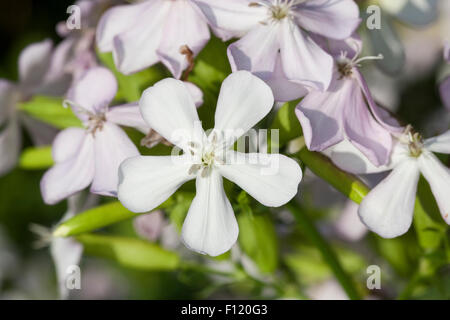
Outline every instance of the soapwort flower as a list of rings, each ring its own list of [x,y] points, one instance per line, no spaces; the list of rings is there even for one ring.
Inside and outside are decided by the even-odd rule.
[[[372,97],[365,81],[357,67],[365,60],[383,58],[379,56],[358,58],[361,51],[361,42],[353,38],[349,38],[344,46],[350,49],[341,51],[339,55],[335,55],[335,63],[332,83],[326,92],[315,90],[311,91],[298,105],[296,111],[297,116],[302,126],[306,144],[309,150],[322,151],[344,140],[348,140],[356,147],[376,166],[384,165],[388,162],[392,146],[392,133],[403,131],[397,124],[385,111],[377,106]],[[348,57],[348,52],[354,52],[353,58]],[[334,50],[340,46],[334,45]]]
[[[54,204],[83,189],[92,183],[91,191],[98,194],[112,196],[116,195],[118,180],[118,168],[121,162],[127,158],[140,154],[136,147],[119,125],[134,127],[146,133],[150,130],[141,117],[138,104],[134,103],[108,108],[117,91],[117,83],[112,73],[106,68],[98,67],[90,69],[69,91],[67,103],[83,124],[84,128],[68,128],[58,134],[53,143],[52,151],[55,165],[45,173],[41,181],[41,190],[44,200],[48,204]]]
[[[27,101],[37,94],[42,94],[56,96],[64,94],[70,86],[71,79],[71,75],[66,73],[64,69],[65,61],[61,53],[65,49],[60,45],[53,47],[52,41],[47,39],[43,41],[30,44],[21,52],[18,60],[19,76],[19,80],[17,84],[4,79],[0,79],[0,175],[5,174],[16,165],[21,148],[21,124],[30,132],[30,136],[36,145],[49,143],[56,132],[53,128],[30,117],[19,111],[19,104],[23,102]]]
[[[192,0],[149,0],[129,5],[116,6],[108,10],[100,20],[97,30],[97,45],[102,52],[112,51],[117,69],[126,75],[146,68],[160,61],[165,65],[176,78],[180,78],[183,72],[190,64],[184,48],[188,47],[193,56],[197,55],[208,42],[210,35],[207,23],[202,13]]]
[[[146,212],[151,211],[167,199],[183,184],[192,179],[196,179],[196,196],[192,202],[182,229],[182,241],[191,249],[198,252],[216,256],[229,250],[238,237],[238,227],[231,204],[226,195],[223,185],[223,177],[234,182],[264,205],[272,207],[281,206],[295,196],[302,176],[301,167],[293,160],[281,154],[243,153],[231,150],[235,141],[263,118],[272,108],[274,100],[270,89],[263,81],[246,71],[239,71],[226,78],[222,85],[215,115],[215,127],[209,135],[204,132],[199,121],[194,102],[183,82],[172,79],[164,79],[145,91],[140,101],[141,112],[146,122],[166,139],[184,151],[181,155],[163,156],[139,156],[126,160],[120,167],[118,198],[126,208],[134,212]]]
[[[360,23],[358,6],[351,0],[264,0],[260,1],[242,0],[223,1],[219,0],[196,0],[211,25],[218,35],[225,39],[232,36],[242,38],[228,47],[228,55],[233,71],[240,70],[248,70],[266,81],[272,87],[276,101],[288,101],[302,96],[306,93],[305,88],[312,88],[323,91],[327,89],[332,78],[333,58],[317,44],[313,38],[313,34],[321,35],[327,38],[343,40],[350,37]],[[304,86],[303,90],[297,88],[297,92],[292,92],[296,83]]]
[[[413,132],[412,128],[408,126],[404,133],[399,138],[395,145],[389,164],[381,169],[368,167],[360,173],[369,173],[392,170],[390,174],[368,193],[361,203],[358,212],[362,221],[369,229],[385,238],[391,238],[399,236],[407,232],[412,222],[417,186],[421,173],[428,182],[445,223],[450,224],[450,179],[450,169],[443,164],[433,153],[450,154],[450,130],[439,136],[423,140],[418,133]],[[347,158],[350,163],[351,158]]]

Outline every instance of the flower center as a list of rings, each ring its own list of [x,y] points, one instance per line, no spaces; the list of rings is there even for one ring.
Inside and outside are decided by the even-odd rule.
[[[264,0],[266,1],[256,1],[249,4],[250,7],[263,7],[267,8],[268,12],[268,16],[267,20],[260,22],[265,25],[267,22],[276,22],[281,20],[285,18],[290,18],[292,14],[292,8],[297,5],[307,0],[274,0],[270,1]]]
[[[341,51],[340,55],[336,60],[337,67],[338,71],[341,75],[339,79],[351,77],[353,73],[353,68],[356,67],[360,67],[361,65],[360,63],[367,60],[380,60],[384,58],[382,54],[380,54],[377,56],[369,56],[361,58],[358,59],[358,55],[357,54],[351,59],[347,57],[348,52],[344,51]]]
[[[89,113],[89,116],[87,124],[87,131],[92,134],[95,135],[96,131],[99,130],[101,131],[103,128],[104,122],[106,122],[106,117],[104,113],[98,114]]]
[[[406,140],[407,146],[408,144],[409,155],[416,158],[420,156],[422,154],[422,150],[424,145],[422,136],[417,132],[414,132],[414,131],[411,125],[408,125],[405,132]]]
[[[219,143],[217,143],[217,136],[214,131],[211,141],[207,141],[203,146],[195,142],[190,142],[188,143],[190,155],[193,157],[193,163],[189,169],[189,174],[196,174],[200,171],[202,177],[208,176],[213,168],[217,164],[224,164],[223,155],[223,149]]]

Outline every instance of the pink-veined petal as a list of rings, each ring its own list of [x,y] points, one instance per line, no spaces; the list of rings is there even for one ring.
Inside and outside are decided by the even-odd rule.
[[[78,152],[80,147],[84,140],[87,134],[86,130],[81,128],[68,128],[58,133],[53,142],[52,149],[52,155],[53,159],[56,163],[60,163],[68,160],[73,157],[75,157]]]
[[[260,25],[255,27],[242,38],[240,40],[233,43],[228,47],[228,55],[230,62],[233,71],[242,70],[250,71],[262,79],[267,79],[274,70],[280,47],[279,42],[279,24],[269,24],[267,25]]]
[[[130,74],[144,69],[154,64],[160,60],[157,51],[163,38],[164,32],[163,27],[170,9],[172,1],[164,1],[159,0],[155,1],[151,1],[148,7],[142,8],[144,9],[136,19],[137,24],[130,26],[114,38],[114,44],[113,57],[118,70],[125,74]]]
[[[342,130],[342,120],[344,107],[349,103],[350,91],[352,89],[351,82],[347,80],[340,80],[334,79],[327,92],[323,92],[315,90],[311,91],[298,105],[296,109],[296,114],[302,126],[303,132],[308,149],[316,151],[321,151],[341,141],[344,137]]]
[[[95,172],[91,188],[91,192],[102,195],[111,196],[116,196],[117,194],[119,167],[122,162],[127,159],[139,155],[139,152],[134,144],[123,130],[119,127],[112,123],[105,122],[102,129],[95,133],[94,151],[95,155]]]
[[[139,18],[144,14],[148,14],[148,9],[152,6],[151,2],[157,2],[155,1],[144,1],[144,2],[131,5],[127,5],[115,6],[106,11],[101,18],[97,26],[96,35],[97,44],[101,52],[106,52],[114,50],[114,38],[118,35],[134,27],[140,22]]]
[[[312,32],[334,39],[344,39],[350,37],[357,28],[361,21],[359,17],[359,9],[356,3],[352,0],[317,0],[313,1],[309,1],[299,4],[295,12],[296,21],[305,29]]]
[[[267,9],[261,6],[250,6],[251,0],[229,0],[225,1],[221,0],[193,0],[200,8],[218,37],[219,35],[223,40],[227,40],[231,37],[240,37],[256,26],[266,19]]]
[[[333,58],[321,48],[304,32],[297,26],[288,20],[284,19],[281,23],[282,31],[280,37],[282,63],[284,72],[287,78],[296,82],[316,89],[324,92],[329,86],[332,79],[333,67]]]
[[[171,72],[174,77],[179,79],[182,75],[182,71],[188,67],[189,63],[186,55],[179,51],[186,44],[195,56],[202,50],[210,38],[210,34],[206,20],[198,7],[190,1],[183,1],[175,1],[173,2],[164,25],[164,36],[157,52],[162,62]]]
[[[106,114],[107,121],[123,126],[135,128],[142,132],[146,134],[149,132],[150,128],[143,118],[141,114],[138,102],[117,106],[110,108]]]
[[[94,139],[91,134],[87,134],[74,156],[68,159],[63,162],[57,163],[45,173],[40,183],[42,195],[45,203],[50,204],[55,204],[64,199],[87,187],[93,180],[95,168],[94,157]]]
[[[86,110],[92,112],[92,113],[105,112],[116,94],[118,86],[115,78],[111,71],[103,67],[96,67],[88,70],[72,87],[69,91],[68,96],[69,101],[74,104],[74,112],[79,116],[81,120],[87,120],[88,115],[82,112]]]
[[[351,87],[348,93],[349,95],[343,110],[343,122],[344,128],[347,138],[377,166],[388,164],[390,154],[392,149],[392,138],[391,133],[374,119],[368,107],[362,91],[357,81],[349,80]]]

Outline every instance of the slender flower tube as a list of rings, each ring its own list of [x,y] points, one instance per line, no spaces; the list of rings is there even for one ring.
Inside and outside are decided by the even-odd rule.
[[[288,101],[303,96],[309,88],[325,91],[329,86],[332,78],[333,58],[317,44],[313,38],[314,33],[328,38],[341,40],[350,37],[360,23],[358,6],[351,0],[264,0],[260,1],[244,0],[195,0],[204,13],[216,33],[224,39],[240,36],[240,40],[230,45],[228,49],[228,55],[233,71],[240,70],[248,70],[264,80],[269,84],[274,92],[275,100],[280,101]]]
[[[83,124],[85,128],[68,128],[58,134],[53,143],[52,151],[55,165],[45,173],[41,181],[41,190],[44,201],[48,204],[54,204],[85,188],[92,183],[90,191],[101,195],[116,196],[118,182],[118,167],[123,160],[140,154],[136,147],[119,125],[137,128],[147,133],[149,128],[140,115],[138,104],[134,103],[116,107],[108,108],[117,91],[117,82],[112,73],[106,68],[97,67],[89,70],[70,90],[66,101]]]
[[[229,250],[238,237],[238,227],[232,207],[223,187],[223,177],[234,182],[264,205],[274,207],[283,205],[295,196],[302,174],[300,166],[293,160],[281,154],[242,153],[231,150],[235,141],[263,118],[272,108],[274,100],[270,89],[263,81],[246,71],[239,71],[226,78],[222,85],[215,115],[215,127],[208,136],[203,130],[193,100],[182,81],[166,78],[145,91],[140,101],[141,112],[146,122],[166,139],[184,151],[181,155],[163,156],[140,156],[129,159],[121,164],[118,197],[125,207],[134,212],[149,212],[167,199],[183,184],[192,179],[196,179],[196,196],[192,202],[182,229],[182,239],[188,248],[201,253],[217,256]]]

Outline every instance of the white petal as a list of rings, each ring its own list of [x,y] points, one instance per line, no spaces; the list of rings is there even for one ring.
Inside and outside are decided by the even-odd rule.
[[[56,137],[53,143],[52,148],[52,154],[53,160],[57,163],[63,162],[75,156],[79,150],[80,147],[83,142],[86,135],[86,130],[81,128],[69,128],[60,132]]]
[[[407,232],[412,222],[413,212],[418,181],[420,174],[416,159],[407,159],[401,163],[382,181],[373,189],[369,193],[363,200],[360,205],[358,212],[363,223],[372,231],[385,238],[393,238],[401,235]]]
[[[72,238],[64,238],[58,237],[53,239],[51,243],[50,248],[51,255],[55,265],[58,284],[61,299],[67,299],[69,295],[69,290],[67,287],[67,277],[71,274],[70,266],[78,266],[81,259],[82,254],[83,250],[83,246]],[[61,222],[73,216],[73,214],[66,214]]]
[[[1,176],[12,170],[17,163],[21,147],[21,135],[19,122],[14,118],[9,120],[4,128],[0,132],[0,176]]]
[[[41,192],[45,203],[50,204],[54,204],[87,187],[92,181],[94,174],[94,143],[92,135],[88,133],[85,137],[74,156],[64,161],[56,164],[44,174],[40,184],[41,188]]]
[[[83,120],[85,120],[87,116],[85,113],[81,113],[77,106],[94,113],[106,111],[109,104],[116,95],[118,86],[116,79],[111,71],[103,67],[96,67],[88,70],[70,89],[67,96],[70,101],[76,104],[74,108],[75,113]]]
[[[128,159],[121,164],[119,171],[119,180],[118,197],[120,201],[125,207],[134,212],[146,212],[150,211],[158,206],[166,200],[184,183],[194,178],[194,176],[189,174],[190,165],[183,156],[138,156],[133,158]]]
[[[150,6],[140,13],[141,15],[136,19],[137,23],[129,26],[128,28],[114,38],[114,47],[113,56],[118,70],[125,74],[130,74],[144,69],[154,64],[160,60],[157,51],[163,38],[164,32],[164,23],[167,18],[167,15],[171,7],[171,1],[151,1]]]
[[[233,71],[242,70],[250,71],[262,79],[268,78],[274,71],[280,47],[279,42],[279,24],[274,25],[270,24],[268,25],[259,25],[254,28],[242,38],[240,40],[233,43],[228,47],[228,55],[230,62]]]
[[[200,121],[197,112],[193,98],[186,86],[182,81],[167,78],[157,83],[153,86],[145,90],[139,103],[142,115],[144,119],[149,125],[153,129],[166,139],[179,147],[184,148],[189,141],[195,140],[195,130],[199,130]]]
[[[146,134],[149,132],[150,128],[143,118],[140,111],[139,105],[136,101],[136,103],[132,103],[124,105],[114,107],[110,108],[106,114],[107,121],[123,126],[135,128]]]
[[[252,1],[242,0],[193,0],[201,9],[217,35],[225,40],[233,36],[236,37],[240,37],[266,19],[267,9],[261,6],[248,6]]]
[[[434,195],[442,216],[448,225],[450,222],[450,169],[444,166],[439,160],[436,156],[431,153],[427,152],[423,152],[419,159],[419,163],[420,169],[425,178],[430,185],[433,195]]]
[[[219,167],[220,173],[226,178],[234,182],[253,197],[265,206],[276,207],[283,205],[292,199],[298,193],[298,186],[302,178],[302,172],[299,165],[293,160],[283,155],[277,154],[249,153],[242,153],[233,151],[228,153],[227,158],[228,163]]]
[[[215,117],[215,129],[225,134],[227,143],[232,143],[255,125],[268,114],[272,107],[274,102],[273,94],[269,86],[260,79],[247,71],[238,71],[230,75],[223,81],[219,95]]]
[[[139,17],[144,14],[148,13],[148,9],[151,5],[149,1],[144,2],[132,5],[127,5],[115,6],[105,12],[98,24],[96,35],[97,44],[101,52],[105,52],[112,51],[114,38],[118,35],[133,27],[139,23]]]
[[[105,122],[102,130],[95,133],[95,142],[94,146],[95,160],[95,174],[91,188],[91,192],[98,194],[109,196],[115,196],[117,192],[119,168],[120,164],[125,160],[132,157],[138,156],[139,152],[136,147],[124,131],[114,124]]]
[[[198,177],[196,181],[196,195],[192,202],[182,228],[182,239],[186,246],[192,250],[213,256],[217,256],[229,250],[237,240],[239,229],[232,207],[224,191],[222,178],[217,170],[213,169],[207,177]]]
[[[333,58],[321,48],[305,33],[297,26],[287,20],[282,22],[282,31],[280,36],[282,64],[284,72],[289,80],[294,80],[300,84],[308,86],[316,89],[322,91],[326,90],[329,86],[332,79],[333,63]]]
[[[186,80],[184,83],[189,91],[191,95],[193,98],[195,105],[197,108],[203,105],[204,100],[203,99],[203,93],[199,87],[198,87],[194,84],[190,82],[186,82]]]
[[[444,133],[438,136],[428,139],[427,138],[424,142],[425,147],[429,150],[437,153],[450,154],[450,130],[449,130]]]
[[[190,1],[173,1],[164,25],[164,36],[157,52],[160,57],[162,62],[171,72],[175,78],[180,78],[183,70],[187,68],[189,64],[186,56],[179,51],[182,46],[187,45],[195,56],[202,50],[210,38],[210,35],[207,22],[200,10]]]
[[[39,85],[43,79],[50,65],[51,54],[53,46],[51,39],[46,39],[46,40],[39,42],[31,44],[24,49],[21,53],[19,57],[19,76],[21,84],[28,86]]]
[[[336,0],[332,1],[326,0],[316,0],[314,1],[308,1],[299,5],[299,9],[295,12],[296,19],[301,26],[307,30],[333,39],[347,39],[356,30],[361,21],[359,17],[359,9],[356,3],[352,0]]]

